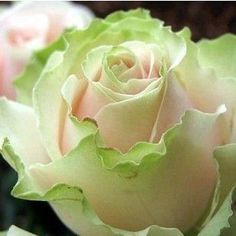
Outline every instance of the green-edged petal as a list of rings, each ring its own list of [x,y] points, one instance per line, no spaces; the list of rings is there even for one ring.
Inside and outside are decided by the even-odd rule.
[[[151,19],[150,12],[147,10],[139,8],[140,9],[132,10],[127,12],[123,11],[117,11],[113,13],[106,17],[106,21],[112,24],[118,22],[123,19],[132,17],[133,18],[139,18],[143,20],[146,19],[144,20],[148,19],[147,20]],[[163,22],[159,21],[159,24],[163,24]]]
[[[3,145],[6,137],[10,142],[16,154],[20,156],[21,160],[25,166],[29,166],[34,163],[48,163],[50,160],[41,142],[39,133],[37,129],[36,120],[33,110],[30,107],[13,102],[9,101],[4,98],[0,98],[0,144],[1,152],[4,152]],[[11,161],[6,154],[5,157],[9,163],[13,166]]]
[[[234,206],[236,198],[236,193],[235,188],[234,188],[225,199],[223,203],[219,209],[210,221],[201,231],[198,235],[199,236],[234,236],[236,232],[236,227],[235,229],[236,221],[236,217],[235,206]]]
[[[236,93],[235,94],[236,86],[236,81],[234,77],[228,77],[224,79],[220,78],[217,74],[214,69],[208,67],[204,67],[199,63],[198,58],[199,47],[190,41],[186,40],[187,47],[187,51],[186,55],[181,63],[174,70],[174,72],[177,77],[182,83],[186,90],[188,95],[191,99],[192,103],[194,107],[202,111],[207,112],[214,112],[216,108],[222,104],[225,104],[227,111],[224,116],[224,119],[222,119],[222,131],[221,131],[224,142],[222,143],[230,143],[235,141],[235,135],[234,128],[235,119],[235,115]]]
[[[207,67],[213,68],[216,72],[217,75],[222,78],[225,77],[236,77],[236,68],[235,64],[236,58],[236,35],[230,34],[226,34],[216,39],[210,40],[205,40],[207,39],[202,40],[198,43],[199,51],[199,62],[202,66]]]
[[[79,80],[75,75],[71,75],[67,80],[62,88],[62,95],[69,114],[65,117],[63,131],[61,137],[60,145],[62,153],[66,153],[75,147],[82,139],[91,134],[95,134],[97,131],[97,126],[95,121],[89,118],[83,120],[79,120],[72,114],[74,104],[79,100],[86,89],[87,81],[83,80]]]
[[[236,144],[227,144],[229,145],[222,146],[217,148],[214,153],[215,158],[218,164],[219,178],[217,187],[215,195],[215,199],[212,205],[211,217],[213,213],[213,218],[204,223],[204,227],[198,236],[222,236],[231,235],[233,236],[236,232],[236,228],[235,230],[236,225],[235,216],[236,218],[235,211],[234,202],[236,198],[235,190],[236,182]]]
[[[64,37],[62,36],[55,42],[44,49],[34,52],[31,58],[31,59],[25,69],[22,73],[14,82],[15,88],[16,86],[17,96],[17,100],[22,103],[29,105],[32,105],[32,96],[33,88],[38,80],[43,69],[49,57],[52,52],[57,51],[64,50],[65,48],[65,44]]]
[[[233,187],[236,186],[236,144],[228,144],[228,145],[217,148],[215,152],[215,157],[219,166],[220,182],[219,191],[218,189],[219,195],[219,206],[223,203],[224,199],[228,196]]]
[[[33,200],[48,201],[60,217],[63,222],[77,234],[85,235],[98,236],[154,236],[158,235],[163,236],[184,236],[178,229],[172,228],[168,228],[157,226],[150,226],[143,230],[134,232],[118,229],[105,224],[98,217],[94,211],[89,204],[82,191],[80,188],[64,184],[58,184],[54,185],[46,192],[44,188],[34,185],[34,187],[31,186],[31,190],[34,189],[34,191],[30,191],[30,189],[25,187],[29,187],[29,183],[30,179],[26,176],[21,182],[20,185],[15,187],[12,192],[16,196],[24,199]]]
[[[104,156],[106,149],[97,147],[94,134],[83,139],[76,148],[63,159],[59,159],[47,165],[37,165],[30,168],[30,180],[35,183],[32,189],[27,188],[24,192],[28,177],[22,178],[12,193],[17,197],[28,199],[39,199],[46,200],[42,197],[52,188],[59,184],[65,184],[72,187],[64,188],[65,199],[70,199],[69,192],[73,187],[80,188],[87,202],[80,200],[73,203],[73,198],[69,209],[62,201],[55,202],[57,198],[63,199],[63,194],[59,193],[55,195],[51,192],[51,199],[57,212],[74,231],[78,233],[89,229],[88,224],[97,225],[104,221],[110,229],[115,227],[132,231],[139,231],[151,225],[162,225],[179,228],[185,231],[195,225],[204,212],[211,198],[216,182],[216,166],[212,157],[214,128],[218,114],[206,114],[195,111],[189,111],[184,116],[181,123],[168,131],[156,148],[152,147],[153,152],[148,153],[148,148],[143,152],[143,156],[138,162],[134,161],[134,150],[131,150],[131,158],[128,152],[126,158],[120,157],[120,161],[111,165],[114,154]],[[75,209],[78,203],[78,216],[81,220],[80,222],[70,217]],[[88,203],[97,214],[80,209]],[[157,145],[147,143],[146,145]]]

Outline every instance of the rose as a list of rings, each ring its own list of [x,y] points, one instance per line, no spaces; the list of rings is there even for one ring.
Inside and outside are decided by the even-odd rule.
[[[93,16],[90,10],[83,6],[62,2],[36,2],[32,1],[14,5],[14,6],[3,12],[0,17],[0,23],[1,27],[0,32],[0,77],[0,95],[4,95],[12,99],[15,99],[15,91],[11,84],[12,80],[19,74],[27,63],[33,51],[43,48],[59,37],[65,28],[75,26],[79,28],[85,28]]]
[[[140,10],[126,12],[118,12],[109,16],[104,20],[95,20],[86,30],[69,32],[47,51],[43,51],[45,67],[34,74],[33,83],[28,84],[28,79],[37,64],[30,65],[23,76],[17,82],[21,100],[33,107],[3,100],[0,103],[0,117],[2,153],[11,166],[19,172],[19,180],[12,192],[14,196],[25,199],[49,201],[63,222],[75,232],[84,235],[181,235],[220,235],[221,230],[231,230],[231,218],[235,214],[230,208],[234,198],[233,186],[235,185],[234,144],[219,147],[213,152],[216,146],[231,142],[226,138],[233,129],[225,129],[226,133],[221,133],[222,128],[228,128],[232,117],[233,97],[232,93],[219,96],[221,85],[229,90],[229,85],[234,84],[234,80],[223,79],[217,75],[214,69],[210,69],[204,64],[199,64],[202,47],[191,42],[187,29],[174,34],[168,27],[164,27],[160,21],[152,19],[147,12]],[[224,114],[222,109],[215,110],[224,102],[228,110]],[[211,94],[209,101],[205,99],[207,92]],[[226,172],[228,164],[233,172]],[[25,122],[27,116],[27,133]],[[214,92],[208,87],[213,86]]]

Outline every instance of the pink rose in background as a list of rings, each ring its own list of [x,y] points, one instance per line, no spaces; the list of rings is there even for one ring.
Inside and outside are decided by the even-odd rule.
[[[12,83],[16,76],[21,72],[28,61],[33,51],[43,48],[58,38],[65,29],[71,27],[83,28],[87,26],[93,17],[93,13],[87,8],[81,5],[74,4],[67,2],[43,2],[26,2],[14,5],[3,12],[0,16],[0,95],[5,96],[11,99],[15,99],[16,95]]]

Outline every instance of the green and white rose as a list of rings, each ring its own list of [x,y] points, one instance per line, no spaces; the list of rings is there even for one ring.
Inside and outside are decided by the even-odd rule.
[[[214,41],[202,41],[197,44],[191,43],[189,30],[185,29],[175,34],[159,20],[151,18],[148,12],[143,10],[136,10],[127,12],[117,12],[102,20],[96,18],[86,30],[77,30],[65,33],[61,39],[50,47],[36,54],[35,59],[27,68],[24,75],[16,82],[19,100],[25,105],[0,99],[0,134],[1,152],[10,165],[18,172],[19,178],[12,192],[13,196],[24,199],[48,201],[61,219],[74,232],[81,235],[173,236],[192,235],[207,236],[234,235],[235,219],[233,204],[235,196],[234,188],[236,181],[234,110],[236,104],[235,83],[234,52],[236,48],[236,36],[226,35]]]

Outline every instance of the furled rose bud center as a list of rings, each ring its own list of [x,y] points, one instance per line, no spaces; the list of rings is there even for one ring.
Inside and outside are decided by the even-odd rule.
[[[110,99],[105,98],[108,94],[104,98],[104,95],[98,95],[97,89],[99,85],[99,90],[104,90],[103,94],[109,91],[118,95],[120,94],[129,95],[135,95],[143,91],[155,81],[160,78],[159,73],[161,66],[161,51],[155,44],[147,44],[137,41],[130,41],[117,46],[102,46],[91,50],[82,65],[84,73],[84,76],[87,80],[87,87],[83,95],[74,109],[75,114],[79,119],[83,119],[87,117],[94,118],[101,108],[109,103],[114,102]]]
[[[161,55],[160,51],[156,53],[154,49],[158,50],[156,45],[149,44],[145,44],[141,42],[134,41],[136,42],[130,42],[123,43],[123,44],[113,48],[108,52],[104,55],[103,62],[117,79],[121,82],[127,83],[129,80],[140,79],[157,79],[159,76],[159,70],[160,66],[161,66],[157,57]]]
[[[119,57],[114,56],[110,56],[108,59],[108,65],[113,72],[115,76],[119,77],[118,78],[122,76],[122,72],[123,73],[128,70],[132,68],[135,64],[130,55],[122,54],[124,55],[119,55]]]
[[[75,93],[76,97],[73,103],[72,110],[73,115],[79,119],[82,120],[88,117],[96,120],[99,129],[104,139],[107,146],[120,149],[125,152],[136,143],[142,141],[149,141],[156,118],[158,114],[159,107],[162,99],[162,92],[159,93],[163,86],[160,86],[163,80],[160,74],[162,66],[162,50],[155,44],[149,44],[138,41],[129,41],[116,46],[107,45],[95,48],[90,51],[85,59],[82,63],[82,75],[79,80],[80,85]],[[116,106],[120,103],[129,104],[130,102],[135,104],[130,107],[130,113],[132,113],[132,109],[136,111],[147,105],[148,114],[146,118],[143,113],[142,115],[144,120],[146,120],[147,125],[143,125],[138,129],[135,124],[134,130],[127,139],[126,142],[120,143],[114,139],[110,139],[110,134],[113,128],[106,127],[102,117],[104,112],[107,112],[112,106]],[[70,140],[66,131],[67,124],[66,123],[62,144],[62,152],[66,154],[74,145]],[[115,122],[113,117],[114,112],[105,116],[108,122]],[[149,95],[151,102],[140,97],[145,93]],[[119,127],[128,121],[122,121],[123,118],[117,120]],[[116,111],[121,115],[122,111]],[[137,99],[142,101],[135,102]],[[142,105],[135,105],[137,104],[142,103]],[[148,94],[153,93],[153,95]]]

